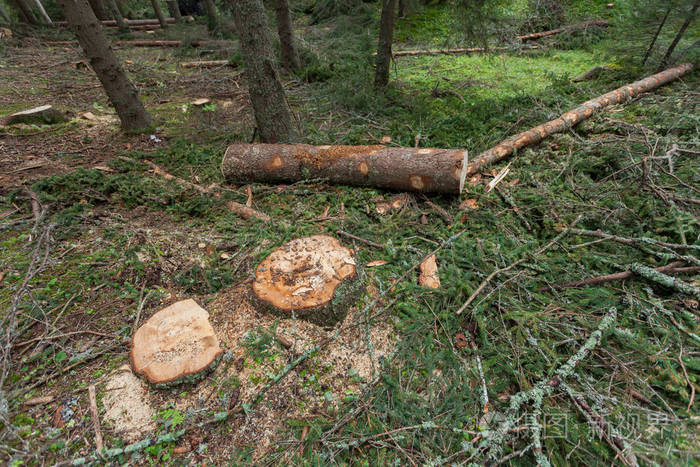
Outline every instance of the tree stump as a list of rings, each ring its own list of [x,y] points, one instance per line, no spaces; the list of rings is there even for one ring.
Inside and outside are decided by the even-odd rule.
[[[63,114],[50,105],[42,106],[15,113],[5,117],[0,120],[0,124],[5,125],[9,125],[21,123],[31,124],[32,123],[40,123],[51,124],[64,122],[68,120]]]
[[[293,240],[274,251],[257,266],[252,290],[256,301],[269,311],[287,318],[292,316],[309,321],[320,326],[331,327],[344,318],[362,287],[352,250],[344,246],[335,238],[323,234]]]
[[[209,314],[193,300],[187,299],[176,303],[156,313],[137,330],[132,339],[131,360],[134,371],[144,376],[151,384],[168,386],[185,382],[196,382],[215,366],[222,351],[213,329],[208,320]]]

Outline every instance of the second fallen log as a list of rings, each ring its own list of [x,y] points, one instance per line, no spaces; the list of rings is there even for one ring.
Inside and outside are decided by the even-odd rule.
[[[459,192],[462,164],[466,157],[466,151],[422,148],[405,148],[377,146],[315,146],[300,144],[236,144],[228,147],[222,165],[222,170],[228,181],[235,183],[266,182],[294,182],[306,179],[326,179],[331,183],[384,188],[389,190],[455,193]]]

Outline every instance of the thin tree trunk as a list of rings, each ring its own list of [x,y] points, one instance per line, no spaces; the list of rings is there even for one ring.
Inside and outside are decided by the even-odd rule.
[[[300,62],[294,40],[294,36],[288,0],[276,0],[274,5],[276,14],[278,32],[280,41],[282,64],[284,68],[290,71],[296,70],[300,68]]]
[[[170,15],[175,19],[175,23],[180,23],[182,19],[182,17],[177,0],[167,0],[166,2]]]
[[[88,0],[89,4],[96,16],[99,20],[107,20],[108,18],[103,5],[102,0]]]
[[[3,21],[4,21],[9,24],[12,22],[10,17],[8,14],[0,4],[0,17],[2,17]]]
[[[120,31],[128,31],[129,27],[125,21],[119,8],[116,0],[107,0],[108,5],[112,12],[112,16],[113,16]]]
[[[115,109],[121,121],[122,128],[127,131],[138,131],[146,129],[151,123],[152,119],[139,99],[137,90],[127,77],[121,65],[106,38],[103,29],[86,0],[59,0],[65,16],[90,62],[92,68],[101,82],[108,97]]]
[[[686,30],[694,19],[696,11],[700,5],[700,0],[697,0],[694,5],[689,15],[683,24],[672,42],[669,47],[660,64],[659,69],[660,70],[666,67],[669,62],[674,50],[680,41]]]
[[[32,24],[39,24],[39,22],[33,11],[30,7],[25,0],[14,0],[15,4],[16,4],[21,15],[23,16],[27,23]]]
[[[218,26],[218,19],[216,9],[213,0],[203,0],[208,19],[207,26],[209,31],[215,30]]]
[[[605,20],[592,20],[594,21],[589,21],[566,26],[552,30],[516,36],[517,39],[524,42],[531,40],[535,40],[569,31],[572,31],[582,29],[586,29],[590,27],[605,27],[609,26],[609,22]]]
[[[403,18],[405,16],[406,4],[406,0],[398,0],[398,16],[399,18]]]
[[[669,7],[666,12],[666,13],[661,22],[648,48],[642,61],[642,65],[645,65],[651,53],[661,31],[672,9]]]
[[[378,46],[376,58],[375,88],[379,89],[383,89],[387,86],[389,79],[390,68],[392,57],[392,47],[394,19],[396,8],[396,0],[382,0],[382,6]]]
[[[222,163],[222,171],[227,180],[237,183],[266,182],[294,182],[311,178],[326,178],[333,183],[348,185],[369,186],[404,191],[438,192],[458,194],[465,178],[511,155],[517,150],[540,141],[553,134],[564,131],[611,105],[620,104],[637,95],[648,92],[677,79],[692,70],[692,64],[683,64],[622,87],[591,100],[551,121],[519,134],[484,152],[465,167],[466,151],[422,148],[398,148],[382,146],[312,146],[306,145],[238,144],[230,146],[227,150]]]
[[[151,3],[159,23],[163,29],[167,29],[167,22],[158,3],[158,0],[151,0]]]
[[[267,24],[265,11],[261,0],[231,0],[233,15],[240,41],[241,52],[245,65],[245,74],[261,141],[271,143],[295,141],[298,137],[297,131],[294,126],[283,87],[279,79],[271,49],[270,31]]]
[[[45,22],[49,25],[53,25],[53,23],[51,19],[44,8],[40,0],[34,0],[36,6],[39,11],[41,16]]]

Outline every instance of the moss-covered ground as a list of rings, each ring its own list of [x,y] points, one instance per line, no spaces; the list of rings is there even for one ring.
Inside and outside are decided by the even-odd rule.
[[[360,309],[393,286],[367,316],[392,323],[399,340],[391,357],[374,360],[377,374],[338,405],[318,409],[303,419],[285,420],[262,457],[252,457],[253,445],[223,448],[243,413],[198,431],[192,449],[177,455],[178,442],[165,443],[116,461],[180,465],[186,462],[324,465],[432,465],[498,462],[530,466],[541,451],[554,465],[625,464],[632,454],[640,465],[695,465],[699,449],[697,392],[700,382],[700,297],[638,277],[579,288],[557,288],[565,282],[628,270],[634,262],[655,268],[680,259],[686,268],[698,265],[700,245],[698,73],[605,112],[512,157],[507,177],[491,192],[486,185],[506,162],[473,177],[460,197],[409,195],[401,208],[382,215],[374,207],[394,195],[378,190],[329,185],[319,180],[283,186],[229,186],[218,169],[227,144],[251,141],[255,124],[239,66],[193,71],[177,65],[200,57],[237,59],[235,40],[223,48],[119,49],[118,54],[158,123],[150,135],[123,135],[93,73],[75,65],[81,58],[76,48],[17,41],[0,44],[0,91],[0,115],[49,102],[73,115],[70,122],[61,125],[12,127],[0,130],[0,301],[3,331],[13,326],[2,396],[8,403],[0,448],[3,463],[50,464],[90,453],[95,449],[85,386],[96,383],[101,398],[105,376],[128,361],[128,342],[137,313],[146,318],[171,297],[194,297],[205,307],[250,278],[256,264],[277,246],[298,236],[345,231],[383,246],[379,249],[355,242],[360,263],[384,259],[388,264],[366,269],[370,292],[358,301]],[[474,155],[509,136],[553,118],[584,101],[649,74],[649,70],[611,56],[615,28],[554,38],[535,51],[509,51],[468,56],[429,56],[395,59],[389,91],[379,96],[370,89],[377,12],[369,10],[318,22],[299,10],[294,13],[307,67],[283,81],[309,144],[376,144],[385,134],[398,146],[465,147]],[[449,8],[431,5],[397,22],[397,49],[460,44]],[[508,413],[509,397],[550,379],[590,336],[613,306],[618,318],[600,342],[538,408],[526,404],[518,414]],[[254,329],[249,336],[245,363],[255,384],[265,385],[293,356],[276,342],[270,329]],[[398,280],[436,247],[442,288],[433,291],[418,286],[415,271]],[[143,161],[150,160],[177,176],[204,186],[220,185],[221,198],[204,195],[156,176]],[[156,415],[161,432],[187,425],[189,417],[165,402]],[[572,2],[570,19],[616,15],[601,2]],[[226,209],[226,199],[245,203],[251,191],[253,207],[274,220],[243,219]],[[202,20],[152,36],[201,39],[207,35]],[[625,244],[584,234],[596,230],[628,239],[644,237],[676,245],[672,248],[647,243]],[[204,381],[220,389],[206,410],[230,400],[238,380]],[[489,275],[522,259],[516,266],[495,276],[460,315],[455,313]],[[515,417],[515,430],[495,445],[489,436],[508,417]],[[595,80],[575,82],[570,79],[599,64],[610,69]],[[689,286],[699,288],[697,269],[675,275]],[[105,425],[106,445],[117,448],[125,442]],[[325,372],[311,360],[292,377]],[[575,221],[578,234],[570,231],[540,254],[536,253]],[[26,399],[52,395],[49,404],[25,406]],[[213,99],[202,109],[189,104],[196,96]],[[67,39],[67,33],[51,31],[42,40]],[[322,397],[328,389],[304,379]],[[255,410],[276,410],[264,400]],[[15,324],[6,320],[18,308]]]

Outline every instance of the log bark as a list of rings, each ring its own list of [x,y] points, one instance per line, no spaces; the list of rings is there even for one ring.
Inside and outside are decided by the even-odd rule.
[[[145,109],[139,98],[136,88],[129,80],[105,36],[103,29],[86,0],[59,0],[59,3],[91,65],[116,111],[121,121],[122,128],[127,131],[141,131],[150,126],[152,119]]]
[[[516,36],[517,39],[523,42],[534,40],[566,32],[594,27],[605,27],[609,26],[609,22],[605,20],[594,20],[566,26],[552,30]]]
[[[230,62],[227,60],[215,60],[211,61],[204,61],[184,62],[179,65],[183,68],[214,68],[218,67],[229,66]]]
[[[239,34],[241,53],[245,63],[244,74],[248,84],[249,93],[253,106],[258,132],[262,141],[268,143],[286,142],[293,141],[298,138],[298,133],[293,123],[291,113],[287,101],[284,89],[279,79],[271,46],[270,33],[266,20],[266,13],[261,0],[231,0],[236,28]]]
[[[623,103],[629,99],[643,93],[648,92],[679,78],[692,70],[693,64],[682,64],[622,87],[586,102],[580,106],[562,115],[558,118],[515,136],[480,154],[469,166],[467,170],[467,176],[472,175],[486,166],[501,160],[509,156],[514,152],[526,146],[538,143],[548,136],[567,130],[609,106]]]
[[[151,4],[159,23],[163,29],[166,29],[168,24],[166,20],[158,3],[158,0],[151,0]]]
[[[234,183],[248,183],[254,181],[277,182],[292,182],[307,179],[320,178],[327,179],[331,183],[384,188],[399,191],[414,191],[458,193],[461,168],[465,150],[422,149],[418,148],[399,148],[380,146],[313,146],[300,144],[290,145],[256,144],[238,144],[229,146],[224,157],[222,168],[227,180]]]
[[[485,48],[478,47],[474,48],[462,48],[440,49],[405,50],[392,52],[393,57],[412,56],[451,54],[456,55],[461,54],[480,53],[497,52],[515,50],[511,48],[505,47]],[[518,50],[537,50],[541,48],[538,46],[521,46]]]
[[[382,8],[380,22],[380,28],[377,53],[375,63],[376,63],[375,78],[374,84],[376,89],[383,89],[388,85],[391,61],[392,57],[392,48],[394,21],[396,8],[396,0],[382,0]]]
[[[288,0],[275,0],[274,8],[275,8],[277,26],[280,43],[282,66],[289,71],[294,71],[300,69],[300,60],[296,48],[290,10],[288,4]]]
[[[306,179],[319,178],[327,179],[330,183],[375,187],[401,191],[438,192],[456,194],[460,193],[460,181],[494,163],[504,159],[525,146],[537,143],[552,134],[564,131],[611,105],[623,103],[628,99],[661,86],[681,77],[692,69],[692,64],[684,64],[635,82],[588,101],[579,107],[551,121],[515,136],[482,153],[462,171],[466,151],[418,148],[394,148],[382,146],[325,146],[254,144],[238,144],[230,146],[227,150],[222,163],[222,171],[226,178],[233,183],[268,182],[294,182]]]

